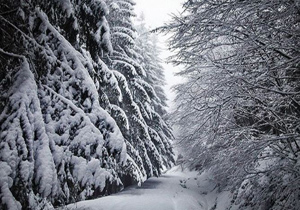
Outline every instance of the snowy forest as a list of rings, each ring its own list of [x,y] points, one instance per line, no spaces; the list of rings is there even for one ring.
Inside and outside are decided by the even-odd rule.
[[[174,155],[171,143],[173,136],[170,128],[166,122],[166,96],[162,88],[164,82],[163,71],[153,37],[149,34],[145,33],[146,29],[142,22],[135,26],[131,19],[134,15],[133,8],[134,3],[130,0],[92,0],[14,1],[0,0],[1,35],[0,44],[1,75],[0,87],[1,95],[0,108],[1,112],[0,119],[0,161],[1,209],[36,209],[51,205],[58,206],[86,199],[94,198],[116,192],[129,185],[141,183],[151,176],[159,176],[163,170],[173,165]]]
[[[300,1],[276,0],[253,0],[249,1],[237,0],[189,0],[184,3],[184,11],[170,22],[165,29],[174,33],[170,41],[170,47],[174,52],[173,62],[184,66],[183,70],[178,73],[185,78],[185,82],[175,87],[177,91],[177,109],[173,115],[174,122],[179,126],[178,139],[187,165],[200,171],[209,170],[218,184],[221,191],[229,188],[234,194],[233,202],[240,202],[240,209],[279,209],[300,209],[300,76]]]
[[[213,193],[229,192],[227,205],[219,206],[217,197],[210,208],[195,207],[190,209],[223,209],[296,210],[300,208],[300,0],[184,0],[180,12],[171,14],[170,21],[153,30],[146,25],[143,18],[138,18],[135,11],[136,0],[0,0],[0,209],[7,210],[30,209],[52,209],[85,200],[90,200],[119,192],[129,186],[140,186],[152,177],[159,177],[178,163],[183,170],[197,171],[199,183],[201,174],[209,174],[209,180],[214,183]],[[167,60],[180,69],[177,74],[183,80],[174,89],[176,97],[170,114],[167,105],[168,97],[163,87],[167,84],[156,33],[169,35],[168,48],[172,54]],[[180,180],[180,187],[187,191],[187,180]],[[163,207],[159,209],[171,210]]]

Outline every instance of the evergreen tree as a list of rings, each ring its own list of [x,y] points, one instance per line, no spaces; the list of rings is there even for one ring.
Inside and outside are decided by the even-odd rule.
[[[153,87],[147,81],[147,75],[151,75],[151,69],[146,69],[141,64],[143,57],[140,53],[138,48],[137,35],[135,27],[132,22],[132,19],[135,15],[133,11],[134,2],[128,0],[114,0],[110,5],[110,12],[108,19],[110,23],[111,29],[112,42],[114,50],[113,54],[106,59],[111,69],[116,69],[115,73],[121,85],[121,90],[123,94],[123,104],[114,104],[121,108],[127,116],[126,118],[129,124],[129,130],[122,133],[127,140],[128,150],[130,155],[134,161],[138,161],[142,160],[142,164],[139,169],[144,177],[158,176],[164,167],[169,167],[174,160],[170,143],[171,135],[167,137],[164,132],[171,134],[168,127],[162,119],[160,114],[156,112],[154,106],[155,101],[160,101]],[[161,138],[172,153],[168,156],[158,147],[164,147]],[[159,130],[163,123],[165,130]],[[153,129],[156,125],[157,131]]]
[[[162,61],[159,57],[160,50],[158,44],[157,46],[158,39],[155,34],[151,33],[145,24],[144,20],[145,19],[141,18],[137,20],[137,37],[136,44],[137,51],[141,55],[138,60],[141,65],[146,71],[146,76],[144,79],[146,83],[143,83],[143,86],[147,92],[149,96],[151,101],[150,108],[146,107],[142,113],[144,118],[149,126],[149,133],[153,142],[154,142],[159,151],[162,156],[165,166],[170,166],[170,160],[174,161],[174,155],[171,149],[171,145],[170,141],[173,137],[170,127],[166,124],[167,110],[166,112],[167,102],[167,98],[163,89],[163,87],[166,83],[165,82],[164,70],[162,65]]]
[[[55,205],[59,205],[114,192],[121,188],[122,184],[118,176],[118,172],[126,158],[126,149],[122,134],[115,122],[101,107],[99,102],[100,96],[97,90],[99,67],[105,69],[105,65],[98,58],[105,52],[109,51],[110,45],[107,22],[104,17],[107,11],[104,1],[56,2],[34,2],[28,3],[23,1],[11,2],[1,1],[1,38],[1,81],[2,111],[0,119],[1,125],[1,166],[1,208],[6,209],[17,209],[24,208],[41,209],[50,202]],[[94,29],[80,30],[90,25]]]

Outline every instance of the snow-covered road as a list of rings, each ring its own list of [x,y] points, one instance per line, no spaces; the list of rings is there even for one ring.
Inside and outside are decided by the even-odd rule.
[[[208,209],[206,198],[199,188],[199,183],[197,180],[197,175],[195,172],[183,173],[177,168],[172,169],[165,174],[158,178],[154,177],[148,180],[140,187],[130,187],[117,194],[93,200],[80,202],[76,204],[69,205],[67,209],[96,210],[204,210]]]

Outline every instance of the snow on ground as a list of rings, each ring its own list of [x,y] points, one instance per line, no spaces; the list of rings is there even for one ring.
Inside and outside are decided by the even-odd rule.
[[[203,174],[200,176],[195,172],[183,171],[182,173],[178,166],[173,168],[158,178],[154,177],[149,179],[139,187],[135,186],[127,188],[119,193],[93,200],[78,202],[79,203],[69,205],[62,209],[75,210],[208,210],[212,209],[219,210],[224,210],[230,204],[230,195],[227,191],[220,194],[216,192],[214,183],[209,178],[208,174]]]

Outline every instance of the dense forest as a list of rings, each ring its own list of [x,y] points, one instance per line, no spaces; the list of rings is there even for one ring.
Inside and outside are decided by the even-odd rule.
[[[141,185],[147,178],[158,176],[175,164],[174,146],[180,155],[177,161],[183,167],[210,175],[218,192],[230,192],[232,200],[223,209],[300,210],[300,4],[300,0],[185,0],[180,13],[174,14],[169,22],[152,31],[169,34],[168,47],[172,54],[168,61],[180,67],[178,74],[183,80],[173,88],[176,92],[175,107],[170,115],[167,111],[167,97],[163,87],[166,83],[156,35],[150,32],[142,17],[137,19],[134,9],[135,0],[0,0],[0,209],[50,209],[83,200],[96,198],[118,192],[130,185]],[[187,180],[180,180],[180,185],[185,189]],[[177,129],[175,138],[169,123]]]
[[[161,30],[173,33],[170,43],[170,49],[174,51],[173,62],[183,66],[179,74],[183,77],[185,82],[176,86],[177,94],[176,102],[178,107],[172,116],[179,129],[178,134],[178,143],[185,163],[190,168],[201,171],[210,171],[220,190],[230,190],[235,194],[231,204],[240,205],[238,209],[260,209],[265,210],[300,209],[300,203],[300,65],[300,2],[296,0],[253,0],[249,1],[237,0],[187,0],[184,5],[182,14],[175,15],[170,23]]]
[[[0,5],[0,129],[0,209],[42,209],[59,206],[78,201],[102,196],[117,192],[130,184],[140,184],[151,176],[159,176],[162,171],[174,165],[174,155],[171,143],[173,137],[171,129],[166,122],[166,96],[162,88],[165,82],[158,49],[153,38],[142,21],[134,24],[132,20],[135,15],[133,8],[135,4],[132,0],[23,0],[11,1],[1,0]]]

